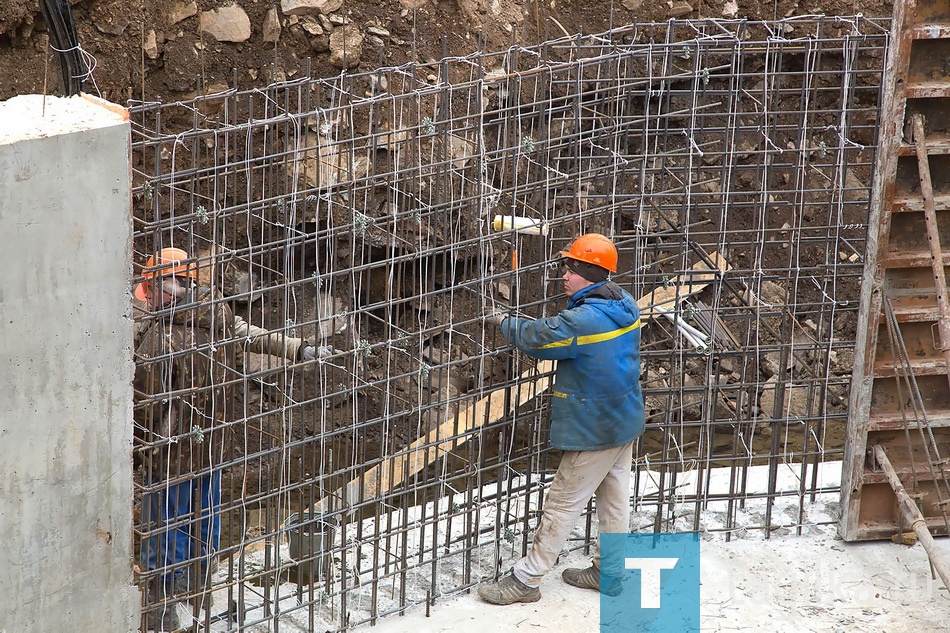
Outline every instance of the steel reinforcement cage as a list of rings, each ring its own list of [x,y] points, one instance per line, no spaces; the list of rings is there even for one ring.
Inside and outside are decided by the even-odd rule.
[[[196,631],[344,630],[472,586],[526,552],[557,458],[546,443],[552,366],[516,353],[481,316],[488,310],[542,318],[564,307],[556,256],[580,232],[601,231],[616,240],[622,261],[615,280],[639,299],[644,321],[642,353],[648,428],[635,450],[632,530],[800,531],[815,495],[837,491],[850,380],[887,23],[866,18],[803,17],[768,23],[711,20],[632,25],[599,34],[324,79],[309,76],[259,89],[202,94],[188,101],[140,104],[133,108],[134,270],[141,282],[148,256],[165,246],[183,248],[207,295],[161,312],[136,303],[137,330],[194,323],[206,307],[218,322],[207,341],[191,339],[159,356],[137,353],[137,370],[164,377],[136,393],[136,541],[141,545],[176,530],[192,538],[177,562],[137,560],[142,587],[182,574],[204,580],[144,593],[143,614],[174,607]],[[217,556],[207,550],[209,514],[180,515],[173,526],[154,518],[156,498],[216,478],[223,483],[213,511],[221,530]],[[140,423],[146,413],[174,410],[187,422],[174,428]],[[218,367],[189,385],[166,375],[175,367]],[[597,532],[589,513],[569,545],[588,548]],[[190,469],[170,463],[201,452],[211,455]],[[534,231],[511,231],[511,215],[534,222]],[[772,512],[782,498],[795,500],[794,512]]]

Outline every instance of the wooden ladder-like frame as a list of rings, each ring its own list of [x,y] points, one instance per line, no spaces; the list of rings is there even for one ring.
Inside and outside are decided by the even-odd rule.
[[[913,531],[925,541],[933,534],[950,534],[950,488],[948,482],[950,447],[950,318],[945,269],[950,263],[950,9],[950,0],[896,0],[885,73],[879,144],[872,195],[866,266],[863,280],[842,482],[841,536],[848,541],[879,539]]]

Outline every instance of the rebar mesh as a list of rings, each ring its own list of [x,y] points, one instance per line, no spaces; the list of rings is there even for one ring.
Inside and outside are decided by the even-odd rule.
[[[187,250],[213,305],[284,338],[262,354],[253,333],[223,328],[214,340],[156,358],[137,357],[139,368],[213,355],[224,368],[209,384],[137,394],[136,411],[193,401],[199,392],[219,393],[207,426],[136,443],[137,503],[175,483],[148,470],[179,445],[211,452],[211,461],[179,478],[221,476],[221,542],[216,569],[196,550],[180,565],[211,581],[182,591],[192,596],[213,589],[214,605],[192,601],[195,630],[343,630],[468,587],[498,572],[499,560],[525,552],[557,459],[546,443],[550,367],[516,354],[480,316],[488,309],[542,318],[564,307],[554,255],[583,231],[613,236],[621,254],[617,282],[644,300],[643,378],[649,420],[635,453],[636,529],[679,530],[795,529],[805,523],[809,498],[830,489],[819,468],[841,458],[887,23],[868,19],[809,17],[774,22],[678,21],[627,26],[607,33],[326,79],[304,78],[262,89],[229,91],[175,103],[138,105],[133,111],[135,272],[154,251],[172,246]],[[543,221],[545,235],[525,235],[492,227],[496,214]],[[782,495],[798,498],[798,517],[773,516],[770,503]],[[745,499],[766,497],[767,513],[750,519],[741,512]],[[159,533],[144,511],[135,527],[139,541]],[[174,602],[169,593],[146,596],[145,611]],[[314,360],[301,358],[295,337],[315,347]],[[140,311],[142,327],[172,315]],[[756,467],[767,471],[765,488],[750,483]],[[164,573],[143,565],[143,586]],[[576,547],[595,539],[589,519]],[[724,507],[716,522],[704,519],[712,506]],[[189,316],[194,302],[171,311]],[[200,519],[184,519],[194,535]]]

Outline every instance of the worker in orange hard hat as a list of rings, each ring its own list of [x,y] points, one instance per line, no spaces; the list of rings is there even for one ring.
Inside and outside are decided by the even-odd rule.
[[[578,237],[566,251],[561,251],[564,289],[569,301],[566,308],[556,316],[535,320],[497,315],[491,318],[506,339],[532,358],[558,360],[552,402],[550,439],[553,446],[563,451],[559,467],[545,500],[541,523],[528,554],[516,562],[511,572],[496,582],[478,587],[478,594],[487,602],[503,605],[540,600],[540,580],[551,571],[577,520],[595,493],[600,534],[629,532],[630,504],[629,494],[633,443],[645,428],[644,402],[640,385],[640,315],[635,299],[608,277],[617,270],[618,252],[611,240],[602,234],[590,233]],[[589,568],[565,569],[561,578],[568,584],[613,595],[621,593],[622,560],[613,554],[601,558],[599,550]]]
[[[168,247],[150,255],[142,271],[143,280],[134,288],[134,297],[144,304],[136,324],[134,417],[137,467],[143,471],[141,565],[146,581],[145,629],[170,631],[179,629],[177,606],[180,596],[192,596],[198,607],[211,607],[210,583],[220,539],[221,474],[231,450],[232,386],[245,348],[298,361],[314,359],[320,351],[300,339],[251,326],[233,312],[224,299],[198,283],[198,264],[183,249]]]
[[[176,295],[172,292],[164,293],[167,283],[167,290],[176,290],[180,293],[187,288],[188,284],[180,284],[178,278],[188,279],[193,282],[197,280],[197,267],[189,259],[187,252],[178,248],[170,247],[162,249],[148,258],[142,273],[144,281],[137,285],[134,291],[134,296],[141,301],[157,300],[162,301],[158,291],[168,295],[167,301]]]
[[[220,538],[220,516],[221,471],[228,449],[227,404],[230,400],[234,355],[226,346],[217,346],[212,343],[233,339],[233,316],[228,305],[210,298],[197,302],[197,266],[184,249],[164,248],[150,256],[142,272],[143,280],[134,290],[134,298],[147,303],[147,317],[139,322],[136,350],[134,425],[137,446],[136,461],[143,472],[142,526],[141,559],[147,592],[146,629],[170,631],[180,628],[175,596],[193,594],[209,576]],[[204,353],[183,354],[198,346]],[[180,394],[172,398],[161,397],[167,393]],[[166,309],[193,304],[178,310]]]
[[[178,248],[169,247],[162,249],[148,258],[142,274],[145,279],[137,285],[133,293],[136,299],[148,303],[150,308],[155,309],[168,306],[186,297],[197,281],[197,268],[194,262],[190,262],[187,252]]]

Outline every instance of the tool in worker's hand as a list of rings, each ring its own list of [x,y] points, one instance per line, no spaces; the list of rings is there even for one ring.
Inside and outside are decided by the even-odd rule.
[[[493,229],[497,231],[514,230],[519,233],[523,234],[540,235],[547,235],[547,225],[541,220],[521,216],[505,215],[495,215],[493,221]]]
[[[521,216],[507,215],[495,215],[493,221],[493,229],[496,231],[504,231],[513,230],[517,234],[534,235],[547,236],[547,225],[541,220]],[[516,242],[512,250],[512,271],[518,270],[518,248]]]
[[[547,224],[542,220],[512,215],[495,215],[492,226],[495,231],[514,231],[514,236],[512,246],[512,271],[515,275],[514,280],[515,285],[513,299],[516,304],[520,297],[517,274],[519,266],[518,254],[519,246],[519,235],[527,235],[546,236],[548,229]]]

